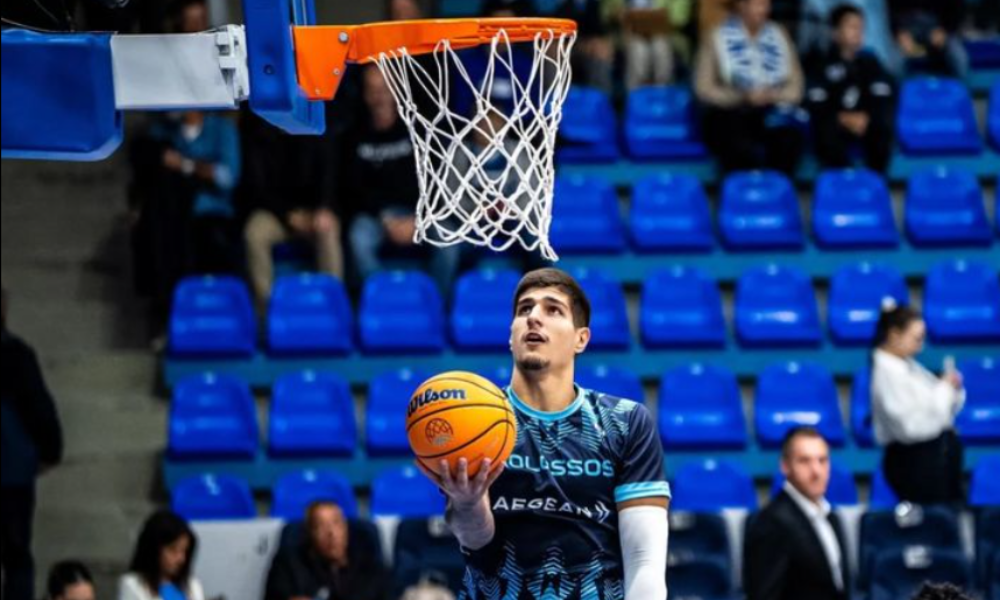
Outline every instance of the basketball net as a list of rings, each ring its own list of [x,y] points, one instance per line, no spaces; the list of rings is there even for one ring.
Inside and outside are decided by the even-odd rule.
[[[408,126],[415,149],[420,195],[417,207],[415,241],[441,247],[466,242],[500,252],[519,244],[528,251],[540,251],[545,260],[558,260],[548,240],[553,203],[556,133],[562,118],[562,108],[571,84],[570,54],[577,35],[549,31],[535,34],[531,73],[516,73],[515,48],[503,29],[489,42],[486,75],[480,83],[473,80],[449,39],[440,41],[431,55],[436,69],[427,68],[404,49],[380,54],[375,60],[396,100],[401,117]],[[473,98],[472,114],[459,114],[450,106],[456,90],[452,86],[462,86]],[[502,107],[492,101],[497,85],[505,87],[511,85]],[[425,97],[432,107],[420,106]]]

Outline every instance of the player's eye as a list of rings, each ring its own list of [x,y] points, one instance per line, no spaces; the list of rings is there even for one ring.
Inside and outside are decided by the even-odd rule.
[[[528,305],[524,305],[518,309],[518,315],[520,316],[524,316],[529,315],[532,309],[532,306]]]
[[[561,316],[564,314],[562,309],[559,307],[554,306],[552,307],[551,307],[549,313],[557,316]]]

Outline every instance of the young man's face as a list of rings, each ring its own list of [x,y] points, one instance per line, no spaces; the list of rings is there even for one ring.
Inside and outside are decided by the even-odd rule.
[[[803,436],[794,440],[789,450],[788,456],[784,457],[782,463],[782,471],[788,481],[803,495],[814,502],[819,502],[826,495],[830,479],[830,453],[829,446],[823,439]]]
[[[575,327],[570,296],[554,287],[529,289],[518,300],[514,319],[511,329],[511,346],[516,366],[524,373],[541,372],[553,369],[558,370],[572,364],[576,355],[585,350],[590,338],[590,329]]]
[[[843,19],[838,27],[834,30],[834,40],[839,48],[843,51],[854,53],[860,52],[864,45],[864,21],[861,16],[854,14],[848,14]]]

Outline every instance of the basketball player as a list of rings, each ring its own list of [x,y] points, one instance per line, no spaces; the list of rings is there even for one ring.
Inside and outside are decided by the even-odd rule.
[[[575,358],[586,350],[590,337],[590,304],[576,280],[556,269],[542,269],[525,275],[516,292],[511,344],[515,367],[512,384],[507,392],[518,421],[518,442],[509,460],[492,471],[488,461],[473,479],[464,459],[454,474],[443,461],[438,475],[421,466],[422,471],[443,490],[449,500],[447,518],[466,555],[468,567],[461,600],[666,600],[666,569],[670,489],[664,478],[662,449],[650,415],[642,405],[575,386]]]

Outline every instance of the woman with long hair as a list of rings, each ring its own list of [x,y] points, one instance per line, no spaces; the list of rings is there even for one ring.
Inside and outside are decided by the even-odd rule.
[[[119,600],[204,600],[203,589],[199,582],[190,575],[197,546],[197,539],[190,527],[182,518],[171,512],[163,511],[155,514],[147,521],[139,538],[131,564],[130,571],[120,582]]]
[[[958,503],[963,500],[963,449],[955,429],[955,418],[966,402],[962,376],[950,365],[946,365],[943,377],[937,377],[916,361],[915,357],[923,350],[927,327],[919,313],[908,307],[886,306],[877,327],[872,363],[872,406],[875,435],[879,445],[885,448],[883,467],[887,481],[901,501],[922,504]]]
[[[89,570],[81,562],[61,562],[52,568],[49,575],[47,589],[47,600],[95,600],[96,596],[93,578]]]

